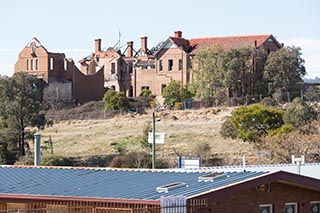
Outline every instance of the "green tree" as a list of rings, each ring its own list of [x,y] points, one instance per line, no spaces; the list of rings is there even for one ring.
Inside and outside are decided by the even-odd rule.
[[[6,138],[10,138],[10,143],[17,143],[19,149],[20,155],[25,155],[25,141],[27,136],[31,136],[30,131],[26,130],[26,127],[31,126],[35,126],[41,128],[43,128],[45,124],[45,119],[44,114],[40,113],[41,108],[42,104],[42,82],[36,77],[23,72],[19,72],[14,74],[11,78],[4,79],[2,78],[0,82],[0,115],[3,120],[3,125],[7,132]]]
[[[151,91],[147,89],[143,89],[140,94],[139,96],[142,97],[149,97],[153,94],[152,93]]]
[[[232,112],[231,122],[234,128],[237,132],[237,137],[243,140],[243,141],[256,142],[260,141],[261,137],[268,135],[270,130],[274,130],[280,127],[284,124],[283,119],[283,111],[273,108],[268,108],[260,104],[255,104],[250,106],[242,106]]]
[[[225,69],[224,73],[223,84],[229,91],[233,97],[243,96],[249,93],[252,93],[253,86],[254,80],[253,82],[252,63],[252,50],[246,47],[242,47],[244,48],[231,49],[224,54],[223,60],[225,65],[224,69]]]
[[[201,99],[206,98],[217,98],[217,88],[221,87],[222,85],[223,73],[224,69],[223,52],[221,46],[215,46],[213,49],[205,48],[200,49],[197,53],[193,60],[193,72],[194,77],[192,86],[196,97]]]
[[[128,108],[129,104],[129,102],[125,96],[123,92],[119,92],[112,90],[108,90],[104,95],[103,100],[105,104],[105,109],[108,110],[124,110]]]
[[[272,52],[269,56],[266,63],[264,73],[264,80],[268,82],[269,88],[269,92],[273,91],[279,88],[288,91],[294,91],[298,85],[304,81],[302,79],[306,72],[304,64],[304,60],[301,57],[302,53],[301,52],[301,48],[292,46],[293,47],[285,47],[275,52]]]
[[[192,97],[193,96],[191,92],[190,93],[186,87],[182,87],[181,82],[173,80],[168,85],[164,90],[162,95],[165,99],[164,104],[167,106],[172,106],[177,102],[181,102],[185,99],[188,99]]]

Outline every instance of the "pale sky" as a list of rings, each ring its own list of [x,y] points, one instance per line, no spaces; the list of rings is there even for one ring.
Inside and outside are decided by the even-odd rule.
[[[134,41],[134,49],[140,49],[140,36],[148,36],[148,44],[149,48],[173,35],[174,31],[181,30],[184,38],[263,34],[273,34],[279,42],[289,46],[298,46],[302,48],[302,56],[305,60],[305,64],[308,74],[306,78],[320,77],[320,0],[271,0],[267,1],[245,0],[165,0],[158,1],[142,0],[118,0],[114,1],[102,0],[54,0],[50,1],[42,0],[5,0],[1,2],[0,24],[1,28],[0,39],[0,75],[12,75],[15,63],[19,53],[32,38],[36,37],[49,52],[64,52],[68,58],[73,58],[76,62],[94,51],[94,39],[102,38],[102,48],[113,47],[119,39],[119,30],[121,33],[120,44],[125,45],[127,41]]]

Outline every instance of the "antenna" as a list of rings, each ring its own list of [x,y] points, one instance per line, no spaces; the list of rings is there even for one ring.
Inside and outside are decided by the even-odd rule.
[[[120,50],[121,46],[120,40],[121,38],[121,33],[119,28],[119,33],[118,46],[118,50]]]

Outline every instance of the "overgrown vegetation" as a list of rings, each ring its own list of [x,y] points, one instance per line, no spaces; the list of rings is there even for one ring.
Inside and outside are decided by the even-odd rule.
[[[104,94],[103,100],[105,104],[105,109],[108,110],[125,110],[128,108],[129,104],[129,102],[123,92],[118,92],[111,89]]]
[[[45,124],[45,117],[43,113],[41,113],[42,99],[42,85],[40,80],[36,77],[23,72],[19,72],[14,74],[11,78],[0,78],[0,150],[1,154],[0,157],[0,161],[4,163],[12,163],[20,157],[25,155],[29,147],[26,141],[32,138],[33,132],[26,127],[36,127],[39,129],[44,128]]]
[[[305,155],[310,163],[311,161],[319,160],[320,142],[317,138],[319,137],[319,120],[317,120],[319,111],[299,98],[295,98],[293,102],[281,107],[275,108],[275,106],[269,107],[257,104],[249,106],[243,106],[232,112],[232,117],[224,122],[221,129],[221,134],[225,137],[233,138],[236,136],[244,141],[253,142],[257,150],[266,152],[271,162],[282,163],[289,163],[291,160],[291,155]]]

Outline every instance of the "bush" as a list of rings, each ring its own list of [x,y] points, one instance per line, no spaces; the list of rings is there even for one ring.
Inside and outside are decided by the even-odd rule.
[[[231,120],[232,124],[237,131],[237,137],[244,141],[255,142],[260,141],[261,137],[268,135],[269,130],[274,130],[280,127],[284,124],[283,119],[283,112],[274,108],[270,108],[266,107],[261,104],[254,104],[247,107],[242,105],[240,108],[233,111]]]
[[[74,162],[70,159],[69,158],[57,155],[49,155],[51,156],[46,156],[41,159],[41,165],[48,166],[73,166],[74,164]]]
[[[124,110],[128,108],[129,104],[129,102],[125,96],[126,95],[122,92],[118,92],[113,90],[108,90],[104,95],[103,101],[104,101],[106,110]]]
[[[111,167],[122,168],[150,168],[151,166],[151,156],[146,152],[140,152],[136,151],[138,152],[133,152],[115,157],[111,162],[109,166]]]
[[[266,97],[262,99],[260,103],[263,105],[267,107],[272,107],[277,106],[277,104],[276,100],[271,97]]]
[[[299,98],[295,98],[292,103],[288,104],[285,108],[284,115],[284,122],[287,124],[292,125],[297,128],[317,118],[317,114],[315,110],[305,102],[303,101]]]
[[[181,110],[182,108],[182,103],[180,102],[175,102],[174,106],[174,110]]]
[[[109,167],[122,168],[151,168],[152,166],[152,156],[146,152],[142,151],[136,151],[127,154],[118,156],[113,159],[109,165]],[[156,162],[156,168],[169,168],[169,162],[163,159],[157,159]]]
[[[234,139],[237,138],[237,134],[238,134],[237,130],[236,130],[231,121],[231,118],[229,118],[223,122],[220,130],[220,135],[224,138],[230,138]]]
[[[150,97],[152,93],[151,92],[150,90],[144,89],[143,89],[140,94],[139,96],[142,97]]]

